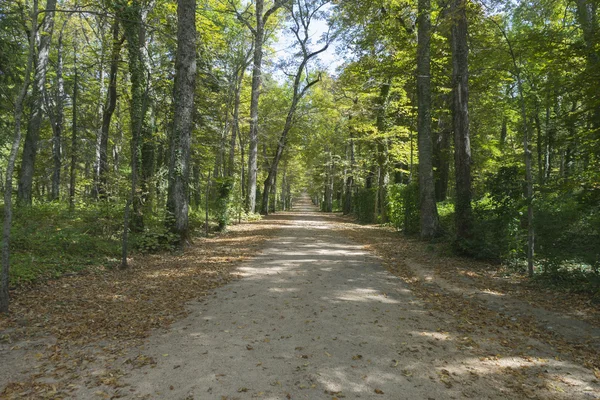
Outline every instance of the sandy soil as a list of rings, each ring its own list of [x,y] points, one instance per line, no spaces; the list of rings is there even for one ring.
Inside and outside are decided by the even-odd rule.
[[[38,374],[30,385],[9,392],[12,398],[94,398],[195,399],[439,399],[600,399],[600,371],[563,347],[563,342],[548,340],[533,326],[553,324],[552,330],[569,335],[581,352],[597,348],[600,331],[592,325],[532,307],[523,302],[445,280],[434,273],[435,260],[425,261],[401,246],[412,246],[408,241],[398,241],[397,253],[405,253],[401,262],[369,245],[382,235],[374,227],[358,228],[338,217],[320,213],[305,198],[294,211],[270,216],[261,228],[246,233],[268,237],[260,253],[236,268],[241,279],[228,281],[190,302],[169,327],[156,327],[144,341],[103,338],[101,345],[81,342],[70,349],[78,355],[68,376],[49,359],[43,366],[56,374]],[[2,351],[2,370],[12,374],[11,380],[23,379],[19,370],[39,361],[38,348],[65,346],[65,342],[44,336],[36,340],[28,340],[19,352]]]
[[[133,350],[126,360],[150,360],[142,366],[130,368],[119,389],[104,388],[110,395],[132,398],[177,399],[444,399],[475,398],[479,399],[542,398],[587,399],[600,398],[600,389],[592,371],[556,356],[554,350],[532,339],[526,339],[534,354],[506,357],[500,356],[501,346],[485,337],[470,336],[454,331],[454,316],[427,308],[400,279],[387,271],[376,257],[354,242],[340,235],[332,223],[304,201],[295,212],[277,215],[281,228],[277,237],[269,240],[262,253],[238,268],[244,278],[218,289],[209,297],[189,304],[189,316],[177,322],[168,331],[156,332],[142,347]],[[85,398],[93,394],[85,389],[77,392],[76,397]]]

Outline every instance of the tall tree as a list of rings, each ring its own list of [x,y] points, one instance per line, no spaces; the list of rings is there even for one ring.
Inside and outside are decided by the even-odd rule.
[[[139,148],[142,144],[142,133],[145,127],[148,104],[148,91],[149,85],[144,57],[144,33],[142,13],[142,8],[140,2],[120,2],[117,9],[123,16],[122,23],[124,27],[129,61],[129,69],[131,85],[130,128],[132,138],[131,143],[132,149],[131,166],[132,182],[138,183],[140,174],[139,154],[142,153]],[[131,220],[131,227],[138,232],[143,229],[144,223],[142,209],[142,197],[137,193],[138,187],[132,187],[134,195],[132,206],[134,211]]]
[[[171,219],[167,222],[171,225],[171,230],[179,236],[180,243],[185,243],[189,238],[188,225],[189,195],[188,190],[191,138],[193,126],[195,84],[196,78],[196,29],[195,20],[196,0],[178,0],[177,14],[178,18],[177,37],[177,47],[175,71],[174,104],[174,128],[171,133],[167,211]]]
[[[389,182],[388,151],[388,141],[385,134],[387,128],[386,115],[391,85],[391,81],[387,80],[381,86],[380,94],[378,100],[376,126],[378,131],[377,146],[378,181],[377,200],[375,206],[375,216],[380,215],[382,223],[386,223],[388,218],[387,215],[387,186]]]
[[[255,9],[254,15],[255,19],[255,23],[254,27],[242,14],[236,12],[240,20],[245,23],[252,33],[254,38],[254,49],[252,73],[252,80],[250,110],[250,127],[249,142],[248,165],[248,179],[246,205],[248,211],[254,213],[256,208],[256,195],[258,168],[258,124],[259,102],[262,80],[263,47],[265,40],[265,26],[272,15],[286,3],[291,0],[275,0],[270,8],[265,13],[264,8],[265,4],[264,0],[256,0],[254,5]]]
[[[430,52],[431,40],[430,0],[418,0],[418,7],[417,26],[418,30],[417,59],[417,91],[418,113],[418,137],[419,171],[420,223],[420,236],[425,239],[433,238],[438,234],[439,224],[435,194],[432,160],[431,113],[431,91],[430,86],[431,78],[430,74],[431,68]]]
[[[64,121],[64,105],[65,95],[63,71],[64,67],[63,44],[64,32],[69,18],[67,18],[63,24],[59,36],[57,46],[56,77],[56,92],[53,105],[47,90],[45,87],[44,91],[47,113],[49,116],[53,132],[52,145],[53,168],[51,189],[50,200],[55,201],[59,200],[62,162],[62,136]]]
[[[452,10],[451,14],[453,21],[451,31],[453,98],[453,122],[454,138],[456,198],[455,203],[455,219],[457,240],[460,242],[471,238],[472,224],[471,196],[471,153],[469,129],[469,118],[468,105],[469,101],[468,72],[468,52],[467,33],[466,0],[452,0]]]
[[[21,164],[17,197],[19,204],[31,205],[32,201],[32,197],[33,179],[43,112],[43,96],[49,61],[50,46],[52,37],[54,22],[54,17],[57,0],[47,0],[40,29],[38,32],[39,36],[38,40],[37,56],[32,90],[30,107],[31,111],[25,139]]]
[[[96,166],[94,187],[95,197],[106,197],[106,192],[107,176],[109,168],[108,163],[108,149],[110,125],[116,107],[117,99],[117,79],[120,54],[121,48],[124,38],[120,39],[119,28],[119,21],[115,19],[112,25],[112,48],[110,61],[109,84],[102,116],[102,124],[100,134],[97,165]]]
[[[73,78],[72,107],[72,119],[71,152],[70,172],[69,195],[69,208],[71,212],[74,211],[75,206],[76,182],[76,171],[78,147],[77,145],[78,137],[78,121],[77,117],[78,113],[78,104],[79,78],[77,54],[78,51],[77,46],[77,41],[75,41],[73,52],[74,57],[73,62],[74,69]]]
[[[13,140],[7,164],[4,193],[4,216],[2,236],[2,268],[0,280],[0,313],[6,313],[9,309],[9,281],[10,259],[10,239],[12,223],[12,209],[13,175],[15,163],[21,140],[21,127],[23,111],[23,106],[31,80],[31,75],[34,63],[35,45],[35,41],[37,34],[38,4],[38,0],[33,0],[31,15],[31,22],[27,62],[25,67],[23,83],[18,93],[14,103],[14,133]]]
[[[297,0],[291,5],[290,12],[293,20],[291,29],[294,34],[300,49],[302,59],[296,70],[294,77],[292,100],[287,114],[284,126],[278,141],[275,153],[271,162],[267,177],[264,182],[263,197],[261,207],[261,214],[268,214],[269,210],[269,196],[272,188],[275,187],[275,182],[279,163],[286,145],[287,137],[293,125],[294,117],[299,103],[311,87],[320,81],[321,75],[319,74],[317,78],[311,80],[307,66],[310,60],[327,50],[329,43],[329,34],[325,39],[324,45],[319,49],[311,52],[309,48],[310,31],[311,23],[315,20],[317,13],[330,1],[326,0]]]

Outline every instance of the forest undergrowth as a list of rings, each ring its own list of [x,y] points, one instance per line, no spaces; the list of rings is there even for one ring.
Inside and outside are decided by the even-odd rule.
[[[72,382],[83,377],[87,385],[119,385],[119,378],[123,372],[114,362],[129,349],[137,345],[154,330],[167,328],[172,322],[186,316],[185,304],[194,299],[210,295],[210,291],[238,277],[234,271],[237,265],[260,250],[262,243],[277,230],[266,220],[259,223],[246,223],[230,227],[228,232],[207,238],[196,238],[192,246],[183,253],[167,253],[133,256],[129,270],[122,270],[112,267],[90,267],[75,274],[30,285],[19,286],[12,293],[11,314],[0,316],[0,348],[6,361],[0,367],[0,398],[66,398],[75,387]],[[153,362],[142,357],[128,361],[135,367]],[[101,370],[90,368],[93,362],[106,366]]]
[[[186,315],[186,303],[212,294],[212,290],[236,278],[235,267],[261,249],[265,240],[276,236],[283,221],[268,217],[261,221],[233,226],[228,233],[208,238],[197,238],[192,246],[183,253],[165,253],[133,257],[130,270],[97,267],[57,279],[18,288],[13,293],[12,313],[0,319],[0,347],[7,362],[0,367],[1,398],[67,398],[83,383],[88,388],[97,388],[96,394],[101,398],[109,395],[103,388],[123,386],[121,379],[128,369],[152,365],[158,361],[142,354],[132,357],[131,349],[140,345],[149,334],[166,328]],[[400,277],[432,312],[451,316],[453,331],[458,332],[460,345],[479,353],[481,361],[497,363],[504,357],[530,361],[532,366],[500,367],[507,381],[535,382],[546,360],[539,357],[545,353],[535,343],[542,343],[553,351],[546,357],[558,361],[565,359],[587,367],[600,380],[600,338],[569,335],[561,326],[570,321],[578,321],[597,333],[600,326],[600,311],[591,296],[579,293],[559,292],[533,283],[515,274],[506,274],[496,265],[448,255],[441,245],[433,245],[407,237],[390,228],[376,225],[359,225],[349,218],[329,213],[326,217],[339,235],[349,237],[377,255],[390,272]],[[500,311],[492,302],[481,298],[482,293],[505,299]],[[529,390],[518,387],[524,397],[535,398],[535,389]],[[534,314],[535,309],[548,310],[543,321]]]
[[[360,225],[345,217],[339,217],[339,233],[347,235],[378,255],[389,271],[403,279],[417,295],[433,309],[455,316],[457,330],[468,336],[477,334],[489,336],[505,349],[503,356],[510,355],[524,356],[531,347],[522,339],[529,338],[541,341],[556,349],[556,359],[567,357],[579,362],[593,371],[596,377],[600,379],[600,312],[597,301],[591,293],[586,294],[560,291],[533,281],[520,274],[508,273],[504,267],[471,259],[448,255],[442,244],[435,245],[407,237],[391,228],[377,225]],[[566,329],[561,329],[561,325],[582,322],[592,335],[573,335]],[[488,294],[500,300],[500,309],[483,298],[477,294]],[[422,275],[423,266],[430,274]],[[544,314],[544,320],[539,319],[540,314]]]

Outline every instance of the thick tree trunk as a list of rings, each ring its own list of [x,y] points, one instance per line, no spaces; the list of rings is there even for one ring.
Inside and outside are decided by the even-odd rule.
[[[244,148],[245,150],[245,145],[243,142],[242,135],[238,135],[239,148],[240,154],[240,164],[241,166],[240,177],[241,195],[242,199],[246,199],[246,187],[247,179],[246,181],[245,160],[245,155]]]
[[[262,80],[261,76],[262,72],[263,45],[264,39],[264,17],[263,12],[264,4],[264,0],[256,0],[255,5],[255,9],[256,25],[254,33],[254,51],[252,77],[250,115],[249,149],[248,156],[248,180],[246,205],[247,211],[251,213],[255,212],[256,204],[256,191],[258,167],[257,163],[258,157],[258,110],[260,93]]]
[[[29,45],[27,62],[24,73],[24,81],[15,101],[14,118],[15,123],[13,140],[7,164],[4,192],[4,216],[2,236],[2,268],[0,276],[0,313],[7,313],[9,310],[9,300],[10,302],[9,287],[10,253],[10,238],[12,222],[12,209],[13,175],[16,158],[19,150],[22,135],[21,128],[24,102],[31,79],[35,49],[35,39],[37,35],[38,0],[33,0],[33,6],[31,14],[32,27],[30,31]]]
[[[456,189],[455,214],[456,234],[458,241],[470,240],[472,234],[471,181],[471,156],[468,105],[469,98],[468,77],[468,52],[467,35],[466,0],[454,0],[452,5],[453,9],[452,42],[453,77],[453,96],[454,102],[453,113]]]
[[[50,112],[53,135],[52,142],[52,151],[53,167],[50,200],[55,201],[59,200],[60,196],[60,188],[62,161],[62,134],[64,126],[64,104],[65,94],[63,72],[64,65],[63,52],[63,35],[66,22],[65,22],[58,38],[56,71],[57,89],[55,101],[55,107],[54,112]],[[47,101],[49,110],[51,107],[49,98]]]
[[[418,134],[420,213],[420,234],[423,239],[429,239],[435,237],[439,230],[439,224],[435,194],[432,164],[431,112],[430,71],[430,42],[431,32],[430,9],[430,0],[418,0],[418,15],[417,19],[418,33],[417,60],[417,88],[418,110]]]
[[[349,146],[349,152],[350,170],[348,175],[346,179],[346,184],[345,199],[343,209],[343,214],[346,215],[350,214],[352,211],[352,194],[354,187],[355,160],[355,153],[354,140],[351,134]]]
[[[291,10],[292,18],[295,22],[295,26],[292,30],[300,47],[303,58],[295,71],[292,100],[286,119],[285,124],[277,144],[277,148],[269,169],[268,176],[264,183],[263,201],[261,205],[261,214],[267,214],[269,209],[269,193],[274,181],[279,163],[287,142],[287,136],[292,127],[295,114],[298,105],[300,101],[312,86],[320,82],[321,78],[320,73],[317,78],[311,81],[307,81],[305,85],[301,87],[306,72],[305,68],[310,60],[326,50],[330,44],[327,40],[323,47],[313,52],[309,52],[308,46],[310,37],[309,28],[313,17],[318,9],[310,10],[310,7],[314,4],[299,4],[299,11],[296,10],[294,5]]]
[[[502,120],[501,130],[500,135],[500,146],[503,150],[504,149],[506,142],[508,130],[507,125],[507,118],[505,115]]]
[[[327,166],[325,198],[325,212],[333,212],[334,183],[335,170],[335,166],[332,153],[330,149],[328,149],[329,159]]]
[[[246,68],[246,64],[245,63],[236,77],[236,81],[234,105],[232,119],[231,134],[229,146],[229,153],[227,167],[227,176],[232,177],[235,170],[235,153],[237,138],[239,134],[239,114],[241,99],[241,91]]]
[[[31,96],[31,112],[28,124],[24,145],[18,186],[17,199],[20,204],[27,205],[31,205],[32,201],[32,189],[34,172],[40,131],[43,113],[43,95],[49,60],[49,54],[53,30],[54,20],[54,11],[44,12],[44,15],[39,36],[39,42],[37,54],[37,61],[35,64],[35,71]],[[57,0],[47,0],[45,10],[54,10],[56,7]]]
[[[95,196],[102,198],[106,198],[107,194],[107,177],[109,169],[108,166],[108,148],[110,125],[116,107],[117,97],[117,81],[119,57],[121,49],[122,41],[119,37],[119,20],[114,20],[112,28],[113,38],[112,36],[113,44],[111,54],[109,78],[109,85],[104,109],[102,117],[102,124],[100,133],[99,148],[97,171],[95,178]]]
[[[451,125],[445,115],[440,115],[438,121],[438,128],[434,138],[434,142],[433,146],[434,154],[433,165],[437,172],[434,176],[435,178],[435,189],[436,201],[445,201],[447,197],[450,172],[451,130],[452,132]]]
[[[147,110],[147,100],[148,90],[142,46],[143,46],[142,14],[139,2],[126,5],[120,12],[124,15],[123,23],[127,45],[131,86],[130,123],[130,129],[132,137],[131,144],[131,158],[132,180],[136,185],[133,189],[134,197],[131,204],[133,211],[130,220],[131,229],[138,232],[143,230],[144,223],[142,209],[142,196],[137,194],[137,184],[140,173],[140,168],[139,156]],[[142,155],[146,149],[142,147],[141,151]],[[142,180],[142,193],[145,188]],[[142,169],[146,166],[142,165]]]
[[[380,214],[382,223],[388,222],[387,211],[387,186],[389,181],[388,150],[387,138],[381,136],[387,131],[387,126],[385,117],[388,103],[391,86],[391,82],[387,81],[382,86],[380,91],[379,106],[376,123],[379,135],[377,142],[378,183],[378,200],[376,203],[376,216]]]
[[[193,119],[196,70],[196,29],[195,20],[196,0],[178,0],[178,6],[177,12],[178,18],[176,68],[174,96],[175,109],[174,114],[174,127],[170,144],[169,183],[167,208],[169,216],[173,221],[169,223],[171,230],[178,235],[182,245],[189,239],[188,224],[188,218],[189,198],[188,189],[191,136],[193,128]]]
[[[74,49],[74,72],[73,83],[72,106],[72,124],[71,147],[70,175],[69,190],[69,208],[72,213],[75,207],[76,177],[76,173],[77,153],[78,149],[77,142],[78,138],[77,137],[78,123],[77,119],[78,95],[78,85],[77,52],[76,46]]]
[[[248,181],[246,201],[247,212],[254,213],[256,208],[256,194],[258,170],[258,114],[259,100],[262,83],[262,71],[263,45],[265,37],[265,25],[270,17],[287,1],[283,0],[276,0],[270,9],[263,14],[264,6],[264,0],[255,0],[255,27],[251,29],[254,36],[254,51],[251,93],[250,114],[250,128],[249,141],[248,164]]]
[[[600,138],[600,108],[597,103],[597,91],[600,75],[598,71],[598,66],[600,62],[600,55],[597,44],[599,35],[598,22],[598,2],[594,0],[576,0],[577,10],[577,18],[582,29],[585,46],[586,54],[589,85],[587,85],[587,100],[590,111],[590,119],[592,127],[596,132],[596,138]]]

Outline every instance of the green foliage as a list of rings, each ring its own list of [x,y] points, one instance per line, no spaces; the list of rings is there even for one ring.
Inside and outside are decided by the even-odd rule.
[[[415,182],[410,184],[398,184],[390,185],[388,189],[388,202],[390,222],[399,230],[401,230],[407,234],[415,234],[419,232],[420,222],[419,223],[420,214],[419,209],[418,186]]]
[[[359,189],[354,198],[353,204],[354,208],[354,212],[359,222],[364,223],[371,223],[375,222],[375,201],[377,193],[377,188],[366,189],[368,188]]]
[[[516,265],[519,259],[523,259],[525,255],[524,251],[526,238],[526,234],[522,226],[523,211],[516,207],[509,209],[500,206],[488,197],[485,197],[473,203],[474,227],[473,225],[472,239],[466,243],[458,244],[469,249],[469,254],[477,258],[499,261],[504,260],[512,263]]]
[[[21,284],[56,277],[69,272],[79,271],[90,266],[112,264],[120,254],[120,239],[122,231],[122,209],[112,204],[93,204],[76,209],[74,213],[70,213],[66,204],[54,203],[47,203],[15,209],[11,246],[11,264],[10,276],[11,284]]]
[[[535,276],[535,281],[544,285],[552,287],[558,290],[565,290],[576,293],[584,293],[592,295],[596,301],[600,301],[600,272],[591,270],[587,267],[575,264],[562,264],[554,266]]]
[[[135,249],[142,253],[155,253],[163,251],[174,251],[179,238],[179,236],[166,228],[155,227],[152,230],[148,229],[141,233],[134,236],[133,240]]]
[[[556,273],[565,270],[561,266],[580,265],[582,269],[598,271],[600,267],[600,253],[598,248],[600,241],[600,204],[597,192],[581,189],[576,190],[552,191],[540,194],[538,199],[535,203],[535,211],[536,250],[544,271],[548,273]]]
[[[215,206],[216,217],[219,230],[224,230],[230,222],[230,217],[233,210],[231,209],[232,191],[234,184],[233,178],[227,177],[222,177],[215,180],[215,184],[217,193],[217,197]]]
[[[333,207],[332,205],[333,212],[338,212],[342,211],[342,201],[338,200],[339,199],[334,199],[333,202]]]

